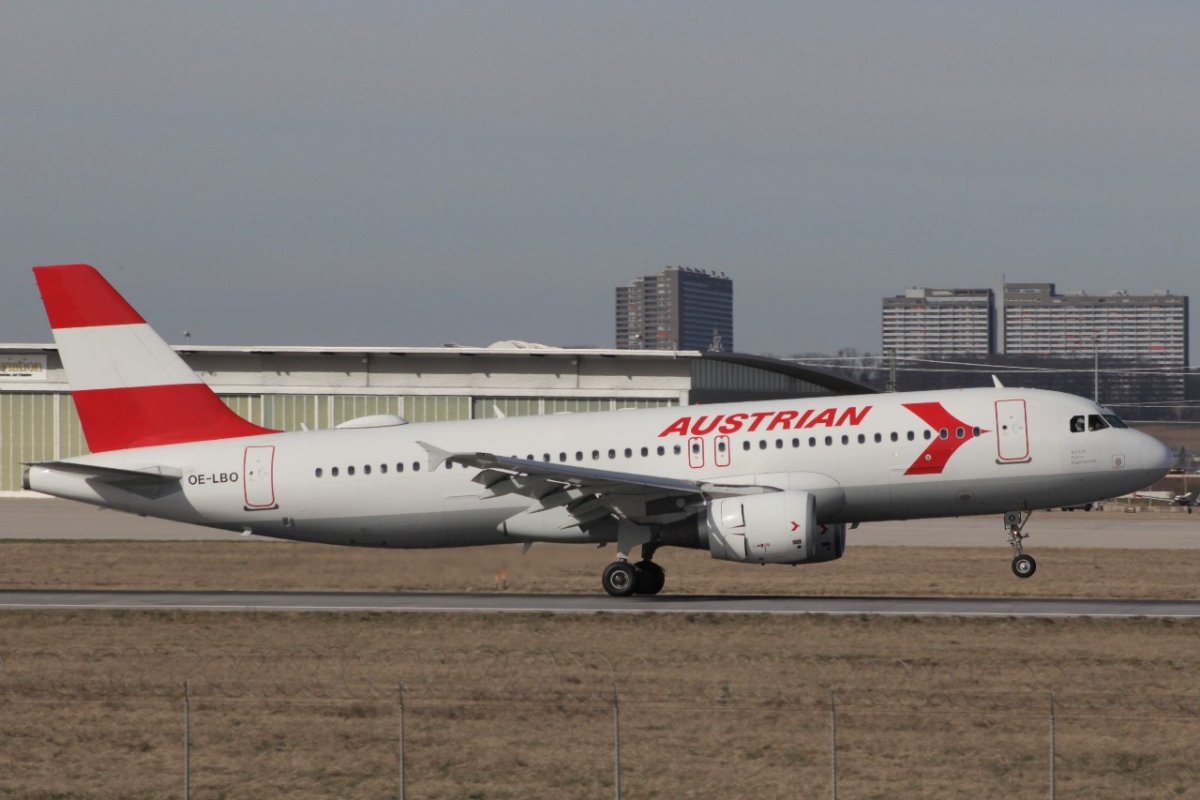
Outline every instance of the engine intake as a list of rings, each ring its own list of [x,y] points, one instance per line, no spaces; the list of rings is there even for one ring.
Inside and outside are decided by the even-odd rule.
[[[713,558],[738,562],[791,564],[824,562],[841,558],[845,549],[845,524],[823,524],[816,522],[814,494],[802,491],[787,491],[735,497],[714,500],[709,503],[706,520],[700,526],[701,545],[706,542]]]

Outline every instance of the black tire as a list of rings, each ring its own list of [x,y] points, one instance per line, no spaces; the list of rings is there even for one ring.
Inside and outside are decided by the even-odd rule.
[[[665,570],[658,564],[649,560],[642,560],[636,565],[637,577],[635,584],[635,593],[645,595],[656,595],[661,591],[665,583]]]
[[[1019,578],[1025,579],[1030,577],[1036,572],[1036,561],[1032,556],[1026,555],[1022,555],[1014,557],[1012,564],[1013,573]]]
[[[624,561],[610,563],[603,572],[602,583],[604,590],[610,595],[616,597],[625,597],[633,594],[637,584],[637,571],[632,565]]]

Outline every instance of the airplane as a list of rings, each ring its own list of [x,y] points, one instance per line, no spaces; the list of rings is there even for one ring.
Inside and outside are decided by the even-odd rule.
[[[1194,497],[1195,492],[1189,492],[1180,494],[1168,491],[1134,491],[1131,496],[1133,499],[1144,500],[1153,503],[1166,503],[1170,505],[1187,507],[1196,505]]]
[[[359,418],[330,429],[283,433],[254,424],[231,411],[97,270],[85,264],[33,268],[91,454],[26,465],[24,486],[30,490],[132,513],[296,541],[388,548],[433,548],[533,542],[616,544],[616,559],[603,569],[601,587],[612,596],[655,595],[665,586],[665,571],[653,558],[664,545],[708,550],[714,559],[751,564],[810,564],[839,559],[845,551],[847,527],[873,521],[1003,513],[1015,576],[1032,577],[1037,562],[1024,552],[1025,526],[1034,510],[1094,502],[1143,488],[1164,477],[1175,459],[1167,447],[1089,400],[1056,392],[1001,387],[780,400],[562,415],[410,424],[393,414]]]

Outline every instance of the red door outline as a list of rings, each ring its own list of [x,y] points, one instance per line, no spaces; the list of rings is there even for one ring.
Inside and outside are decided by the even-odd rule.
[[[1030,460],[1027,411],[1025,399],[995,400],[995,410],[997,441],[997,460],[1002,463],[1024,462]]]
[[[714,462],[715,466],[721,468],[730,466],[731,448],[728,435],[718,435],[714,441]]]
[[[704,440],[700,437],[691,437],[688,441],[688,454],[689,466],[694,469],[698,469],[703,468],[705,463],[704,448]]]
[[[275,454],[275,446],[251,446],[245,448],[242,479],[244,488],[245,510],[263,510],[277,508],[275,500],[273,481],[273,465]]]

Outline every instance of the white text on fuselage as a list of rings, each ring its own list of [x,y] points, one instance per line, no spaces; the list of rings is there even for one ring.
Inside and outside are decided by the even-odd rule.
[[[684,436],[703,436],[714,433],[729,434],[744,432],[810,429],[817,427],[859,426],[873,406],[851,407],[842,409],[834,407],[821,410],[811,409],[805,411],[787,410],[692,416],[681,416],[659,434],[659,438],[675,435]]]

